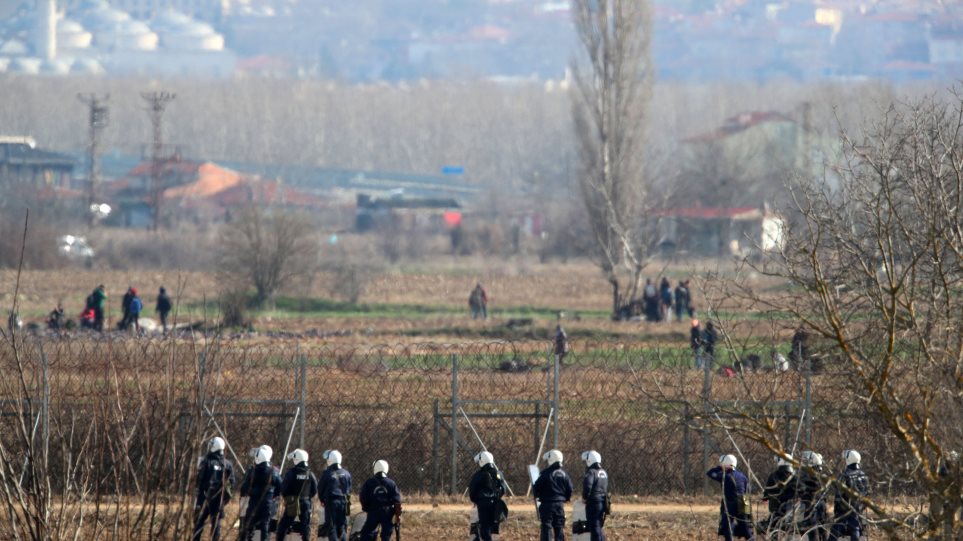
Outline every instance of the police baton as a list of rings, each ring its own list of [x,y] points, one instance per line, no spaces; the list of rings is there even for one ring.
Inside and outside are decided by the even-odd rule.
[[[396,515],[395,522],[395,540],[397,541],[401,541],[401,519],[400,515]]]

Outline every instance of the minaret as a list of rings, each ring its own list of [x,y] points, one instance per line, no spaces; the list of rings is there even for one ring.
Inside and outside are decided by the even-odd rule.
[[[45,60],[53,60],[56,56],[56,0],[37,0],[37,25],[35,39],[35,52],[37,56]]]

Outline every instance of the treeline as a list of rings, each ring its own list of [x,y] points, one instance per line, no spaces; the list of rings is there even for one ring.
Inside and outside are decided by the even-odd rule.
[[[166,140],[181,147],[185,155],[206,159],[306,165],[350,169],[437,173],[443,165],[463,165],[467,180],[495,189],[510,189],[534,196],[549,188],[567,187],[576,174],[569,97],[565,91],[547,91],[543,83],[509,86],[485,82],[467,83],[426,82],[409,86],[350,86],[333,82],[250,79],[230,81],[155,81],[136,79],[9,77],[0,78],[0,125],[3,133],[33,135],[43,147],[76,152],[87,147],[87,108],[74,97],[79,93],[110,93],[110,125],[103,134],[105,152],[138,152],[151,141],[151,127],[139,92],[162,89],[178,94],[164,118]],[[676,181],[681,139],[717,128],[724,119],[749,110],[797,111],[804,101],[812,104],[811,124],[816,131],[835,131],[837,114],[844,125],[854,126],[893,99],[897,91],[876,82],[801,86],[796,84],[742,85],[683,85],[657,84],[651,106],[649,133],[650,174]]]

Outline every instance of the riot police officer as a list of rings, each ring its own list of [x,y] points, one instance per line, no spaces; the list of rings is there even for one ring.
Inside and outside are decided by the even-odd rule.
[[[609,485],[607,472],[600,466],[601,456],[596,450],[584,451],[581,456],[587,467],[585,475],[583,479],[582,498],[585,503],[587,524],[589,529],[591,541],[605,541],[603,529],[605,518],[608,511],[606,507]]]
[[[401,497],[400,492],[395,481],[388,477],[389,465],[385,460],[379,460],[373,463],[373,477],[369,479],[363,484],[360,494],[361,509],[368,515],[360,533],[361,541],[375,541],[377,528],[380,527],[382,541],[390,541],[395,525],[395,520],[400,521],[401,511]]]
[[[860,467],[861,457],[856,450],[845,450],[842,455],[847,467],[838,478],[834,498],[834,523],[829,538],[832,541],[848,535],[851,541],[858,541],[864,528],[862,514],[864,510],[864,505],[860,498],[867,496],[870,492],[869,478]]]
[[[485,450],[475,455],[474,460],[480,468],[472,477],[469,484],[469,498],[475,504],[478,514],[478,527],[477,536],[480,541],[492,541],[492,534],[496,532],[499,519],[499,510],[505,491],[505,485],[501,474],[495,465],[492,453]]]
[[[546,453],[543,458],[549,466],[541,471],[534,485],[533,490],[534,496],[539,503],[540,533],[540,541],[549,541],[550,532],[554,532],[554,541],[564,541],[565,519],[564,503],[570,501],[573,490],[572,482],[567,473],[562,469],[563,456],[560,450],[554,449]]]
[[[763,496],[768,503],[769,517],[766,523],[768,531],[784,531],[786,526],[785,519],[788,513],[791,517],[793,503],[795,499],[795,477],[790,455],[789,459],[777,457],[777,467],[769,476],[764,487]]]
[[[253,541],[254,531],[259,530],[261,540],[268,539],[271,518],[276,507],[276,500],[281,489],[282,482],[280,476],[270,461],[274,453],[270,446],[263,445],[255,451],[255,465],[249,472],[241,486],[241,495],[248,497],[248,504],[245,515],[242,534],[247,541]]]
[[[232,463],[224,458],[225,441],[219,437],[215,437],[209,442],[207,455],[201,460],[198,468],[196,504],[194,509],[195,517],[195,527],[192,537],[193,541],[200,541],[205,524],[210,517],[212,533],[211,537],[212,541],[218,541],[220,537],[220,524],[224,514],[224,508],[231,498],[233,488],[236,481]]]
[[[751,520],[751,511],[748,499],[748,479],[744,474],[737,470],[737,458],[732,455],[725,455],[720,458],[718,466],[709,470],[706,475],[711,479],[721,484],[723,488],[723,496],[720,507],[720,521],[717,535],[724,537],[725,541],[732,541],[733,537],[740,537],[752,541],[754,538]]]
[[[297,449],[287,456],[294,463],[294,467],[288,470],[284,476],[280,492],[286,508],[277,529],[277,541],[283,541],[288,531],[296,518],[300,524],[302,541],[309,541],[311,536],[312,499],[318,494],[318,483],[316,478],[309,468],[308,463],[309,456],[306,450]]]
[[[826,524],[828,520],[828,514],[826,508],[826,491],[821,478],[823,474],[823,460],[821,454],[811,451],[804,451],[801,456],[802,468],[797,477],[796,493],[802,506],[803,515],[802,526],[807,535],[808,541],[825,541],[828,535]]]
[[[327,528],[329,541],[347,541],[347,518],[349,514],[349,504],[352,485],[352,478],[350,472],[341,466],[342,458],[341,454],[337,449],[324,452],[327,466],[322,474],[319,484],[318,496],[325,509],[325,524]]]

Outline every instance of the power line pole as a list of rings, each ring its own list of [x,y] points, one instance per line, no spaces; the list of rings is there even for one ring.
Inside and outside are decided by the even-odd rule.
[[[144,92],[140,95],[147,103],[152,126],[153,135],[151,161],[150,203],[152,211],[152,230],[156,232],[159,226],[161,215],[162,196],[161,175],[162,162],[167,158],[162,157],[163,144],[162,119],[167,104],[175,99],[176,95],[168,92]]]
[[[97,213],[93,207],[99,203],[97,196],[97,188],[99,181],[99,144],[100,134],[109,122],[109,109],[107,105],[109,94],[105,95],[101,98],[94,94],[77,94],[78,99],[83,103],[88,106],[89,112],[88,124],[89,130],[88,155],[88,185],[87,189],[88,201],[87,211],[90,226],[95,226],[97,219]]]

